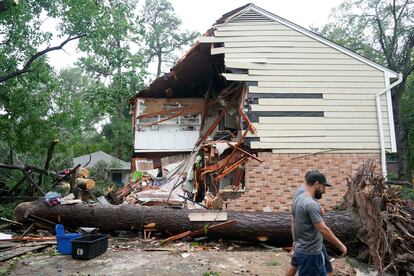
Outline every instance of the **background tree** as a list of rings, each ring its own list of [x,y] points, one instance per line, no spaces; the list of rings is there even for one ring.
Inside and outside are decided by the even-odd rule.
[[[157,77],[161,74],[162,64],[169,63],[170,65],[174,62],[176,58],[175,54],[177,50],[183,50],[184,47],[192,43],[196,38],[200,36],[199,32],[180,31],[181,21],[175,14],[171,3],[166,0],[146,0],[142,13],[145,22],[146,30],[145,36],[146,46],[145,54],[148,63],[156,59],[157,61]]]
[[[347,0],[340,5],[334,12],[332,18],[332,22],[323,27],[320,32],[322,35],[375,61],[386,66],[395,72],[402,73],[403,79],[402,83],[392,90],[392,95],[394,116],[397,141],[397,157],[399,172],[399,178],[411,181],[410,150],[409,142],[408,138],[411,125],[404,118],[402,107],[403,99],[407,90],[405,87],[408,77],[412,74],[414,66],[413,58],[414,38],[414,0],[396,0],[392,1],[380,0]]]
[[[138,91],[143,88],[143,79],[145,75],[145,67],[143,55],[140,46],[136,41],[142,41],[143,28],[142,21],[134,12],[136,1],[120,0],[113,0],[103,7],[103,15],[97,19],[97,28],[86,37],[84,37],[80,40],[79,49],[86,53],[87,57],[81,58],[78,64],[88,75],[96,81],[102,82],[105,85],[89,90],[88,97],[88,102],[100,110],[101,119],[105,119],[109,121],[104,129],[112,128],[110,141],[114,144],[114,153],[116,157],[122,158],[122,150],[125,138],[130,139],[131,135],[129,108],[129,99]],[[132,152],[131,141],[128,148],[129,153],[127,156],[129,160]],[[128,124],[128,129],[119,129],[120,125],[124,126]]]
[[[60,50],[69,42],[85,35],[95,26],[94,21],[95,16],[99,13],[99,8],[94,1],[82,0],[75,0],[71,1],[63,0],[59,0],[53,1],[49,0],[41,1],[31,0],[23,1],[5,0],[1,2],[2,6],[0,10],[0,84],[5,82],[10,79],[29,73],[34,73],[46,63],[44,57],[48,52]],[[45,24],[56,25],[55,34],[50,31],[46,31]]]

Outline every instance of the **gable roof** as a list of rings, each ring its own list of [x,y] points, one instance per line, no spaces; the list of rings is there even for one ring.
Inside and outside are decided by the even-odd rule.
[[[236,23],[240,19],[255,20],[265,21],[267,19],[279,23],[297,31],[320,42],[356,59],[381,71],[382,71],[391,78],[397,78],[398,74],[382,65],[381,65],[358,54],[349,49],[348,49],[313,32],[290,21],[285,19],[259,7],[251,3],[250,3],[224,14],[221,18],[216,21],[215,25],[220,24],[233,22]]]
[[[130,170],[130,162],[126,162],[102,151],[98,151],[96,152],[89,154],[91,155],[88,154],[73,158],[73,162],[74,166],[81,164],[81,166],[85,166],[89,161],[90,159],[90,163],[86,166],[90,168],[95,166],[98,161],[103,161],[109,165],[111,169]]]

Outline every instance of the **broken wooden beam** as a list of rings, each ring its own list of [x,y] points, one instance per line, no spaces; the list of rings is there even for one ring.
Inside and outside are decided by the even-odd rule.
[[[192,231],[189,235],[189,236],[193,236],[206,235],[211,231],[227,226],[237,223],[237,220],[230,220],[228,221],[208,226],[209,227],[204,227],[201,229],[194,231]]]
[[[241,148],[234,145],[228,142],[227,143],[228,145],[242,152],[252,158],[260,162],[262,162],[264,161],[258,158],[252,154],[246,151]]]
[[[168,243],[174,241],[181,239],[190,235],[191,231],[186,231],[181,233],[180,233],[176,235],[170,237],[163,241],[162,244]]]
[[[18,225],[23,226],[23,223],[22,223],[12,220],[2,217],[0,217],[0,220],[3,221],[13,224],[14,224]]]
[[[206,235],[211,231],[220,228],[237,223],[237,220],[230,220],[232,221],[227,221],[225,222],[212,225],[193,231],[186,231],[176,235],[170,237],[163,241],[163,244],[177,240],[190,236],[193,237],[193,236]]]

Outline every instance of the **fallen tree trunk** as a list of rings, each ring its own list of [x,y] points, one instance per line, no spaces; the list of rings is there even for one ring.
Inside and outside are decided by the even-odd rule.
[[[15,210],[15,219],[20,222],[25,222],[29,215],[34,215],[57,223],[61,223],[68,227],[97,227],[102,231],[123,230],[144,230],[145,224],[155,223],[155,228],[159,231],[171,235],[201,229],[214,222],[189,222],[188,213],[207,212],[202,210],[175,209],[155,206],[111,205],[89,205],[85,204],[69,205],[59,205],[50,207],[41,201],[32,203],[28,202],[19,204]],[[280,246],[291,246],[291,216],[289,212],[279,213],[251,212],[242,212],[226,211],[228,220],[237,220],[235,224],[218,229],[206,235],[213,237],[234,240],[261,241]],[[325,213],[325,222],[342,241],[354,241],[358,227],[354,222],[350,212],[344,211],[333,211]]]

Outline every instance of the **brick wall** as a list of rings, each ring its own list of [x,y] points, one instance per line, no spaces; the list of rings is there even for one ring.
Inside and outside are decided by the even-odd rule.
[[[304,183],[304,176],[307,171],[315,168],[325,174],[328,180],[334,187],[327,187],[326,192],[320,202],[326,210],[330,210],[340,203],[347,189],[346,181],[346,177],[354,173],[363,162],[372,156],[372,154],[328,153],[312,155],[296,154],[274,154],[270,152],[260,152],[258,157],[264,161],[263,163],[250,159],[246,164],[246,192],[236,199],[227,201],[227,209],[237,211],[264,211],[264,210],[276,212],[289,211],[293,196],[297,188]],[[378,168],[380,168],[380,158],[379,154],[374,154],[378,161]]]

